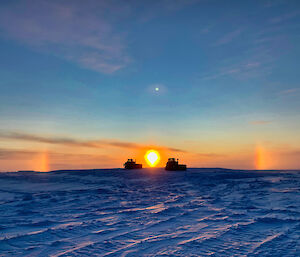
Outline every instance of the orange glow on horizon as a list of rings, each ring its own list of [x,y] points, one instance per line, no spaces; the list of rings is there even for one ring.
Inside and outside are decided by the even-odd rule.
[[[274,159],[272,158],[272,154],[268,151],[267,151],[265,147],[260,144],[259,143],[256,147],[255,152],[255,168],[258,170],[266,170],[272,168],[274,165]]]
[[[154,167],[159,163],[160,159],[160,153],[159,155],[158,151],[154,150],[148,150],[145,155],[144,157],[147,163],[150,167]]]
[[[45,172],[50,171],[49,159],[49,155],[47,151],[45,151],[38,154],[38,156],[33,160],[34,170],[36,171]]]

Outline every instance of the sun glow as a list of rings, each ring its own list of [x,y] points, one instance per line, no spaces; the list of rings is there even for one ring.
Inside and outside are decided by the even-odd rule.
[[[146,161],[149,166],[154,167],[159,163],[160,159],[160,154],[155,150],[149,150],[145,155],[145,157],[144,155]]]
[[[47,150],[46,150],[37,154],[31,161],[32,165],[31,165],[30,169],[32,169],[36,171],[42,172],[46,172],[50,170],[49,158],[49,154]]]
[[[276,158],[272,158],[274,157],[272,153],[267,148],[260,144],[258,144],[256,145],[255,154],[255,166],[257,170],[264,170],[272,168],[276,163]]]

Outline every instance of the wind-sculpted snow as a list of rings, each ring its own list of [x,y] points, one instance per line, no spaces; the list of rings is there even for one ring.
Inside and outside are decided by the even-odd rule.
[[[186,172],[167,172],[162,169],[146,169],[134,171],[112,170],[55,172],[47,173],[0,173],[0,256],[300,256],[300,172],[295,171],[275,172],[192,169]]]

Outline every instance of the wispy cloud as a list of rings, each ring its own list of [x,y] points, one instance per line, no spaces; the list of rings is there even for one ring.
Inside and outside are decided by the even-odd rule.
[[[32,159],[34,155],[39,155],[43,151],[36,151],[24,150],[14,149],[0,148],[0,160],[30,160]],[[63,153],[51,152],[47,152],[47,154],[51,159],[55,159],[57,161],[66,161],[70,159],[75,159],[82,160],[82,158],[85,158],[85,161],[89,160],[89,161],[93,160],[96,161],[103,160],[107,160],[112,159],[106,155],[90,154],[77,154]]]
[[[37,135],[15,132],[0,132],[0,138],[4,139],[17,140],[27,141],[41,143],[61,145],[75,147],[89,147],[93,148],[116,147],[120,148],[141,149],[155,147],[157,150],[162,149],[168,150],[174,152],[178,152],[183,153],[187,151],[181,149],[161,146],[139,144],[132,142],[128,142],[116,140],[106,140],[108,139],[100,140],[81,140],[72,138],[60,137],[53,137]]]
[[[52,151],[36,150],[16,149],[0,148],[0,162],[1,164],[0,171],[19,170],[25,170],[46,171],[60,169],[88,169],[100,167],[103,168],[118,167],[120,161],[115,157],[110,156],[101,154],[93,153],[89,154],[85,153],[64,153]]]
[[[264,125],[272,123],[272,121],[266,120],[254,120],[256,121],[251,121],[250,124],[253,125]]]
[[[260,61],[254,60],[255,61],[250,60],[246,60],[246,61],[229,66],[221,67],[213,73],[202,76],[200,79],[207,80],[217,79],[218,78],[228,76],[233,76],[241,78],[256,77],[262,74],[263,72],[264,76],[269,71],[265,68],[267,67],[261,68],[262,64]]]
[[[211,71],[206,73],[199,77],[200,80],[209,80],[221,78],[226,77],[232,77],[243,80],[251,78],[265,77],[271,73],[275,62],[276,62],[277,54],[273,52],[273,50],[268,48],[267,45],[259,46],[258,47],[253,45],[254,46],[249,48],[244,52],[243,56],[233,56],[228,58],[220,59],[217,67],[211,68]]]
[[[0,148],[0,160],[15,159],[22,159],[20,160],[31,158],[31,156],[37,153],[38,152],[32,151],[16,150],[10,149]]]
[[[50,137],[35,135],[22,133],[14,132],[0,132],[0,138],[5,139],[28,141],[41,143],[54,144],[58,144],[70,146],[87,147],[101,147],[101,145],[95,143],[95,141],[82,141],[70,138],[58,137]]]
[[[292,12],[283,14],[279,16],[271,18],[269,21],[271,23],[280,23],[285,21],[296,17],[300,15],[300,11],[294,11]]]
[[[54,0],[50,1],[36,0],[27,0],[23,1],[16,1],[3,5],[0,10],[0,27],[5,34],[4,35],[22,42],[42,51],[46,51],[63,58],[73,61],[86,68],[105,73],[112,73],[124,67],[130,60],[125,50],[126,47],[121,34],[114,31],[114,24],[121,21],[129,12],[127,5],[116,5],[109,1],[97,1],[93,0],[81,1],[62,1]]]
[[[218,46],[230,43],[232,41],[242,33],[242,29],[237,29],[233,31],[226,34],[215,43],[215,46]]]
[[[160,1],[157,1],[164,6],[167,10],[174,11],[184,8],[186,6],[194,4],[199,2],[203,0],[164,0]]]
[[[300,93],[300,88],[291,88],[289,89],[283,90],[279,92],[279,94],[284,95],[293,95],[299,93]]]
[[[208,159],[223,158],[227,156],[224,154],[208,153],[198,153],[196,154],[195,155],[195,156],[201,159],[203,158],[204,159]]]
[[[280,154],[287,156],[294,157],[298,157],[298,161],[300,158],[300,150],[298,149],[294,149],[289,151],[284,151]],[[300,166],[299,167],[300,169]]]
[[[285,0],[265,0],[267,1],[263,1],[263,7],[266,8],[270,8],[280,5],[285,4],[288,2]]]
[[[9,1],[1,6],[0,13],[0,29],[3,31],[2,36],[14,39],[30,46],[36,50],[44,51],[76,63],[82,67],[104,73],[112,73],[121,69],[131,63],[132,59],[128,52],[127,35],[125,31],[120,29],[120,24],[125,24],[127,20],[140,22],[142,18],[143,20],[148,21],[165,12],[173,12],[181,9],[188,5],[199,2],[199,0],[166,0],[149,2],[137,1],[132,1],[78,0],[67,1],[53,0],[49,1],[45,0],[26,0],[22,1]]]
[[[158,1],[132,1],[135,5],[141,7],[140,12],[138,16],[138,21],[141,22],[147,22],[162,14],[168,13],[168,14],[176,12],[181,10],[188,6],[196,4],[200,2],[203,2],[203,0],[160,0]]]

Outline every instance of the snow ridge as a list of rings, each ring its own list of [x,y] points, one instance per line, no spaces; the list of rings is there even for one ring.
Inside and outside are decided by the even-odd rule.
[[[68,171],[44,173],[0,173],[0,256],[300,256],[300,196],[300,171],[273,172],[193,169],[186,172],[168,172],[161,169],[144,169],[137,171],[110,170],[100,171]]]

